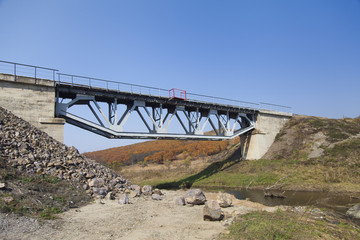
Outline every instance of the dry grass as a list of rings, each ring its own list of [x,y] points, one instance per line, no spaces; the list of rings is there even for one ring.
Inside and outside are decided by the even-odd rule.
[[[255,212],[239,217],[229,228],[229,233],[221,235],[220,239],[300,239],[349,239],[360,239],[360,230],[358,226],[350,221],[349,220],[341,219],[329,213],[324,212],[318,209],[313,209],[309,208],[304,211],[278,211],[274,213],[264,212]]]

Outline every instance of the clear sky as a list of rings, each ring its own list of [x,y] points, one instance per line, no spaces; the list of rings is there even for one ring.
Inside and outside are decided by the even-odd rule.
[[[65,73],[89,76],[169,89],[174,87],[197,93],[254,102],[267,102],[291,106],[294,113],[335,118],[360,116],[360,0],[191,0],[107,0],[0,0],[0,60],[5,60],[55,68]],[[129,140],[108,140],[66,124],[65,131],[65,144],[77,146],[82,152],[135,143]]]

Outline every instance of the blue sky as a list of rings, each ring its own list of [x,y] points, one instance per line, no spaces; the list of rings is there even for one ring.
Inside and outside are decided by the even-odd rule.
[[[168,89],[175,87],[192,92],[253,102],[267,102],[291,106],[294,113],[335,118],[360,116],[359,92],[360,88],[360,0],[247,0],[195,0],[143,0],[119,1],[63,0],[0,0],[0,60],[5,60],[56,68],[63,72]],[[65,130],[65,144],[77,146],[82,152],[133,143],[129,140],[109,140],[66,125]]]

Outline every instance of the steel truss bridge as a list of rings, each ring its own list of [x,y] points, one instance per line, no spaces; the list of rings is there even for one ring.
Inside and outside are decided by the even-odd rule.
[[[5,61],[0,61],[0,71],[14,75],[16,82],[17,76],[27,76],[35,79],[35,85],[38,80],[45,79],[53,81],[56,93],[55,115],[64,119],[69,123],[92,132],[111,138],[148,139],[182,139],[217,140],[230,139],[248,132],[255,128],[256,119],[260,109],[289,111],[290,107],[266,103],[254,103],[189,93],[175,89],[169,90],[126,83],[74,75],[64,74],[55,69]],[[134,125],[132,115],[136,115],[140,119],[140,125],[134,130],[130,129],[128,125]],[[179,124],[177,128],[172,128],[175,123]]]
[[[168,90],[143,86],[59,73],[56,83],[56,116],[63,118],[69,123],[92,132],[111,138],[150,139],[182,139],[217,140],[230,139],[253,130],[255,126],[255,122],[258,111],[257,106],[258,104],[208,96],[188,93],[184,95],[184,90],[176,93],[176,89]],[[138,132],[126,129],[131,115],[137,115],[141,120],[142,127],[147,130]],[[80,111],[70,111],[79,106],[85,107],[95,121],[91,121],[88,116],[82,117],[75,113]],[[172,131],[168,130],[175,120],[180,124],[181,130]],[[208,125],[212,131],[204,132]]]

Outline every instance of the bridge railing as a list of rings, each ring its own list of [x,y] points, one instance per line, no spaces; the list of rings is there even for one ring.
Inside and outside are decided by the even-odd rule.
[[[47,79],[55,81],[56,76],[56,72],[60,70],[49,68],[32,65],[23,64],[14,62],[4,61],[0,60],[0,72],[4,74],[6,74],[13,75],[16,82],[18,76],[19,77],[30,77],[35,79],[35,84],[37,79]]]
[[[98,88],[115,91],[122,92],[141,94],[153,96],[169,98],[169,90],[165,89],[146,86],[121,82],[114,81],[82,76],[66,74],[61,73],[57,73],[58,77],[57,82],[61,84],[67,84],[73,86],[78,86],[92,88]]]
[[[233,107],[241,108],[245,108],[257,110],[259,109],[259,104],[257,103],[244,101],[236,100],[225,98],[210,96],[193,93],[187,93],[187,100],[199,102],[217,104],[225,105]]]
[[[160,97],[169,98],[169,90],[165,89],[127,83],[123,82],[119,82],[101,79],[95,78],[69,74],[57,73],[58,77],[57,82],[61,84],[67,84],[73,86],[78,86],[90,88],[98,88],[122,92],[141,94]],[[186,100],[191,101],[200,102],[208,104],[217,104],[226,105],[231,107],[242,108],[248,108],[258,110],[260,105],[257,103],[235,100],[224,98],[204,95],[193,93],[186,92]]]
[[[282,112],[290,113],[292,112],[292,108],[288,106],[281,105],[269,103],[260,102],[259,107],[260,110],[268,110]]]

